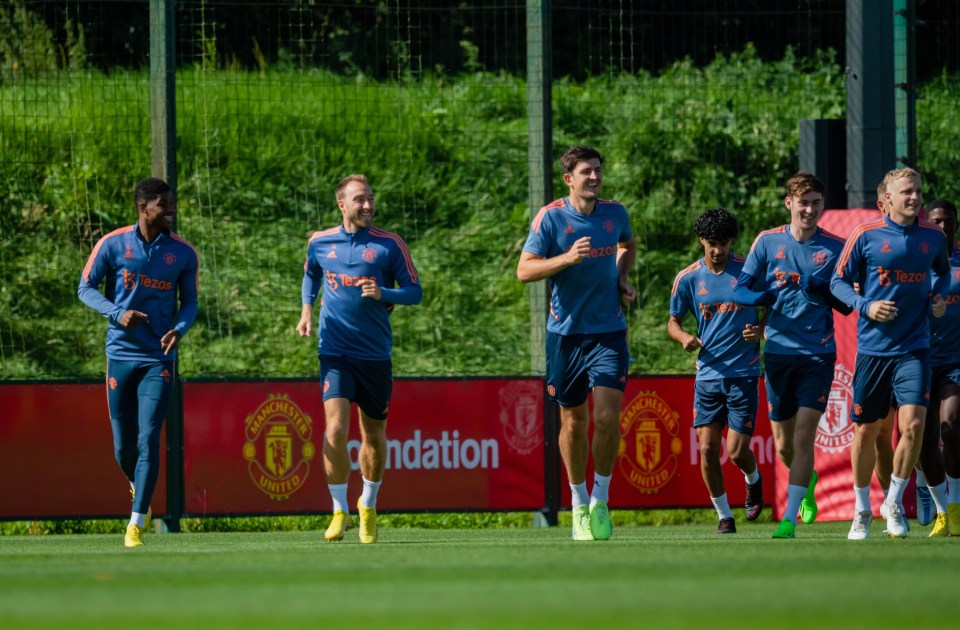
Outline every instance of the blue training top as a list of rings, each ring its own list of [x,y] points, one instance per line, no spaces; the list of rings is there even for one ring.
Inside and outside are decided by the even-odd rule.
[[[548,279],[550,294],[550,310],[547,320],[547,331],[562,335],[607,333],[625,330],[627,326],[619,294],[619,276],[616,263],[618,244],[631,240],[633,236],[626,209],[619,202],[598,200],[592,213],[588,215],[582,214],[570,205],[568,197],[554,201],[541,209],[533,220],[523,251],[545,258],[552,258],[569,250],[578,239],[587,236],[591,238],[591,254],[579,263],[565,268]]]
[[[821,228],[807,241],[799,242],[795,239],[788,224],[759,233],[748,255],[737,286],[761,291],[774,289],[779,294],[772,306],[766,324],[765,335],[766,339],[765,352],[771,354],[831,354],[836,352],[833,315],[833,309],[824,296],[801,288],[801,277],[810,276],[818,278],[824,291],[828,291],[829,282],[843,247],[843,239]]]
[[[193,323],[198,309],[198,257],[194,247],[171,231],[162,232],[152,243],[146,243],[136,224],[113,231],[101,238],[93,249],[83,270],[78,288],[80,301],[110,319],[106,342],[106,356],[118,360],[149,360],[170,361],[176,359],[176,348],[164,356],[160,339],[171,330],[176,330],[183,338]],[[147,314],[149,321],[132,328],[123,328],[119,323],[120,316],[127,310],[137,310]],[[101,294],[98,287],[106,277],[105,293]],[[177,292],[179,296],[180,307],[175,320]]]
[[[859,312],[858,327],[858,353],[874,356],[893,356],[930,346],[928,318],[931,290],[931,268],[939,275],[931,293],[942,295],[950,278],[945,234],[936,225],[919,219],[910,225],[898,225],[887,216],[858,225],[848,238],[831,281],[831,290],[836,297]],[[891,300],[899,310],[896,318],[888,322],[874,322],[867,315],[871,303],[877,300]],[[861,294],[857,294],[852,285],[859,282]]]
[[[697,380],[760,376],[760,343],[747,342],[742,335],[746,326],[759,324],[758,309],[734,302],[733,296],[745,259],[731,253],[724,270],[718,274],[711,272],[702,258],[678,273],[674,281],[670,303],[670,315],[681,318],[691,311],[696,318],[698,334],[702,344],[697,361]]]
[[[322,285],[322,298],[318,334],[319,354],[346,356],[364,360],[386,360],[392,357],[392,332],[389,319],[395,304],[418,304],[422,299],[422,289],[407,246],[400,236],[373,226],[351,233],[341,226],[314,233],[309,240],[302,284],[302,304],[314,304]],[[371,277],[381,289],[381,300],[362,298],[358,280]]]
[[[936,367],[941,366],[960,365],[960,251],[955,246],[950,259],[950,278],[946,292],[945,299],[947,306],[943,317],[937,318],[930,315],[929,319],[931,339],[930,364]],[[939,279],[938,275],[933,271],[935,280]]]

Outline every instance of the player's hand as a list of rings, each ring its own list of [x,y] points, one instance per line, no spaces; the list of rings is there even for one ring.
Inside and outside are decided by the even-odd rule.
[[[621,278],[618,284],[618,290],[622,304],[626,305],[635,300],[637,296],[637,289],[627,281]]]
[[[164,351],[164,355],[166,355],[172,350],[176,348],[181,338],[181,336],[179,332],[175,330],[169,330],[161,339],[161,345]]]
[[[683,343],[683,347],[686,352],[692,352],[702,347],[703,346],[702,342],[697,336],[689,335],[688,339]]]
[[[128,310],[121,314],[119,320],[119,324],[125,328],[132,329],[144,323],[148,323],[149,319],[147,314],[136,310]]]
[[[299,322],[296,327],[296,331],[298,332],[301,337],[309,337],[312,333],[312,317],[302,316]]]
[[[368,297],[378,301],[381,299],[381,290],[374,279],[370,278],[363,278],[358,281],[358,285],[361,289],[361,297]]]
[[[894,320],[898,314],[898,310],[894,302],[887,300],[878,300],[871,303],[868,310],[868,317],[872,320],[879,322],[889,322]]]
[[[575,241],[566,254],[569,264],[578,264],[585,258],[590,257],[591,239],[588,235]]]
[[[941,295],[937,294],[932,298],[931,303],[931,311],[934,317],[940,318],[945,314],[946,310],[946,303]]]
[[[758,324],[754,325],[747,324],[742,333],[743,339],[749,343],[757,343],[762,340],[764,327]]]

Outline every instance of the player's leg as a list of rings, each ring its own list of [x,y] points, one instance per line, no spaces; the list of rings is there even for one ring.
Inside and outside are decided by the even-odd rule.
[[[574,540],[594,540],[590,531],[589,498],[586,483],[586,469],[589,456],[589,428],[588,385],[585,354],[583,350],[582,335],[565,336],[547,332],[547,372],[546,377],[548,398],[559,405],[560,429],[558,441],[559,449],[571,490],[572,518],[572,536]]]
[[[893,456],[894,452],[892,440],[894,420],[896,411],[892,405],[886,414],[879,422],[879,431],[874,445],[875,455],[875,473],[884,495],[888,494],[890,483],[890,477],[893,471]]]
[[[324,410],[324,440],[322,452],[327,483],[332,502],[332,516],[331,521],[324,535],[327,541],[342,541],[345,532],[352,527],[347,495],[348,481],[351,465],[347,448],[352,401],[356,395],[356,382],[352,372],[342,357],[323,355],[320,359],[320,378]]]
[[[593,388],[594,416],[594,428],[591,448],[594,461],[594,482],[589,501],[591,532],[595,540],[608,540],[612,534],[612,525],[610,519],[608,506],[609,496],[609,487],[613,472],[613,468],[619,448],[620,435],[619,430],[619,412],[623,395],[621,390],[597,385]]]
[[[723,392],[727,400],[727,426],[726,448],[730,458],[744,475],[746,486],[744,509],[747,521],[755,521],[760,515],[763,508],[762,482],[754,453],[750,447],[751,438],[755,430],[757,410],[759,399],[757,377],[723,379]]]
[[[117,462],[130,485],[131,492],[134,492],[134,483],[138,454],[137,441],[139,432],[137,394],[138,382],[135,378],[135,362],[128,361],[107,360],[107,399],[114,445],[114,455]]]
[[[941,389],[940,422],[940,431],[943,444],[942,457],[948,484],[947,512],[948,531],[951,536],[960,536],[960,383],[960,369],[951,370],[948,381]]]
[[[145,529],[153,493],[155,489],[160,469],[160,444],[163,423],[168,410],[175,379],[175,364],[171,362],[142,363],[135,373],[139,381],[137,387],[138,425],[138,456],[134,479],[135,493],[131,517],[127,530],[125,544],[129,543],[134,533],[139,534]]]
[[[379,533],[376,518],[376,500],[382,481],[387,455],[386,428],[386,418],[372,418],[360,408],[359,412],[362,441],[359,458],[363,484],[363,491],[358,500],[358,512],[360,517],[359,538],[362,543],[377,543]]]
[[[917,520],[922,526],[934,521],[934,526],[929,535],[932,537],[948,535],[947,502],[947,488],[945,472],[940,447],[940,409],[942,402],[941,392],[943,381],[943,374],[941,370],[935,370],[932,381],[930,393],[930,405],[925,423],[917,470]],[[932,511],[929,506],[922,503],[924,498],[936,509]]]
[[[815,441],[820,420],[826,408],[834,377],[835,354],[799,356],[797,366],[796,392],[797,408],[794,435],[794,460],[789,473],[787,510],[786,514],[795,519],[798,513],[803,523],[810,524],[814,522],[818,513],[815,491],[818,477],[815,467]]]
[[[852,540],[862,540],[869,537],[872,520],[872,508],[870,504],[870,485],[876,461],[876,441],[881,428],[879,420],[888,414],[892,392],[892,369],[890,359],[859,354],[856,360],[853,387],[853,410],[849,419],[855,424],[854,437],[851,447],[851,462],[854,480],[855,503],[854,516],[848,538]]]
[[[694,428],[698,437],[701,475],[719,519],[717,534],[736,533],[736,526],[726,493],[721,465],[722,441],[722,433],[726,423],[727,415],[726,398],[723,392],[721,379],[702,381],[695,381],[694,404]]]

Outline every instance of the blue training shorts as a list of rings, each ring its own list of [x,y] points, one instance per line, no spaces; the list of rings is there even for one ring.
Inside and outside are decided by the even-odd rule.
[[[794,418],[800,407],[811,408],[824,413],[834,377],[835,354],[802,355],[765,354],[765,383],[768,405],[768,416],[771,421],[780,422]]]
[[[392,360],[362,360],[340,355],[320,355],[320,378],[324,401],[334,398],[345,398],[355,403],[368,417],[379,420],[387,419],[392,391]]]
[[[860,424],[868,424],[886,417],[893,399],[898,406],[915,405],[929,407],[931,375],[928,349],[918,349],[901,355],[880,357],[861,354],[857,355],[853,386],[853,410],[850,421]]]
[[[625,391],[629,361],[629,353],[626,330],[608,333],[564,335],[548,332],[546,341],[547,387],[549,397],[563,407],[575,407],[585,402],[589,391],[597,385]]]
[[[693,427],[705,426],[715,422],[728,425],[731,430],[752,437],[755,428],[759,397],[758,390],[758,377],[740,377],[695,381],[693,419]]]

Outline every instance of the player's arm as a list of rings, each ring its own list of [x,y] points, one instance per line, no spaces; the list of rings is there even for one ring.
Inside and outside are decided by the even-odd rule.
[[[667,331],[669,336],[680,344],[686,352],[692,352],[702,347],[702,341],[697,337],[687,332],[683,329],[682,322],[685,316],[683,315],[678,316],[671,314],[667,324]]]
[[[840,303],[864,316],[874,319],[870,314],[872,300],[859,294],[854,285],[858,283],[862,284],[862,278],[859,270],[861,258],[859,244],[862,236],[846,241],[830,281],[830,292]]]
[[[737,285],[734,289],[733,300],[737,303],[748,306],[770,306],[775,303],[779,295],[779,290],[775,288],[759,291],[752,290],[758,280],[753,276],[743,271],[739,274]]]
[[[394,287],[379,287],[373,278],[362,278],[358,284],[361,288],[361,296],[383,301],[395,305],[415,305],[420,303],[424,297],[418,274],[410,256],[407,245],[401,240],[391,257],[391,272],[398,286]]]
[[[297,325],[296,329],[300,336],[311,336],[314,317],[314,304],[321,290],[323,274],[322,268],[313,261],[314,257],[310,255],[310,248],[308,247],[307,259],[304,265],[304,274],[301,289],[301,299],[302,307],[300,319]]]
[[[625,304],[636,299],[637,295],[637,290],[629,281],[629,275],[635,267],[637,258],[637,245],[636,238],[632,236],[626,241],[618,243],[617,255],[618,285],[618,291],[621,297],[621,301]]]
[[[844,303],[833,294],[830,287],[830,281],[821,274],[825,272],[820,272],[813,274],[805,274],[800,276],[800,289],[820,297],[833,309],[839,312],[843,315],[847,315],[853,312],[853,308]],[[856,287],[854,289],[856,293]]]
[[[938,318],[943,316],[946,311],[946,306],[945,297],[949,288],[949,284],[951,276],[950,264],[946,246],[946,240],[944,235],[941,241],[937,255],[934,260],[932,266],[937,275],[937,280],[934,284],[931,290],[931,310],[933,315]]]
[[[149,320],[147,315],[140,311],[124,309],[105,297],[98,288],[111,267],[109,257],[109,248],[104,239],[101,239],[90,255],[82,273],[78,288],[78,298],[86,305],[102,315],[126,328],[132,328]]]
[[[198,312],[198,262],[195,255],[190,262],[181,273],[178,279],[178,290],[180,305],[178,311],[178,321],[174,328],[165,333],[161,340],[161,345],[165,354],[176,348],[191,327],[195,320]]]
[[[569,250],[556,256],[546,258],[528,251],[522,251],[517,269],[517,278],[524,283],[533,282],[551,277],[566,268],[579,263],[590,255],[590,237],[580,237]],[[636,255],[634,250],[634,261]]]

